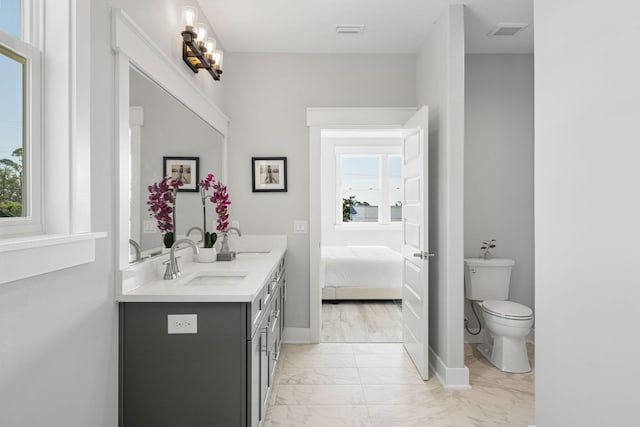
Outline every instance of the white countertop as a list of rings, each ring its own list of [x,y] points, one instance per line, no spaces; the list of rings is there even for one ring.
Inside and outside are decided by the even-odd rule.
[[[136,264],[123,271],[121,285],[116,294],[116,300],[120,302],[249,302],[253,300],[286,252],[286,236],[255,236],[239,237],[230,243],[231,250],[241,251],[270,251],[266,253],[238,253],[235,261],[218,261],[210,263],[199,263],[194,261],[191,248],[187,247],[178,251],[181,257],[179,263],[182,276],[173,280],[162,280],[164,268],[161,263],[168,259],[168,254],[145,262]],[[222,283],[209,283],[189,284],[194,278],[216,276]],[[237,283],[227,284],[224,278],[231,276],[242,276]]]

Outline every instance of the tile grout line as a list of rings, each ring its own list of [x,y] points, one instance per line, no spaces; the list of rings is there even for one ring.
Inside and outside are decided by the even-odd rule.
[[[373,423],[371,419],[371,414],[368,403],[366,397],[363,384],[362,382],[362,378],[360,372],[360,368],[356,366],[357,371],[358,375],[360,389],[362,394],[363,401],[365,406],[368,420],[367,420],[370,427],[373,427]],[[355,361],[355,354],[354,356],[354,360],[357,366],[357,361]]]

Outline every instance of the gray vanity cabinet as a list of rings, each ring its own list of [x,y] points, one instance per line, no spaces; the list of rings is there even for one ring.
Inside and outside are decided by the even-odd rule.
[[[120,302],[120,404],[119,427],[204,427],[208,426],[241,427],[258,427],[263,423],[274,378],[282,337],[284,282],[284,266],[281,261],[267,280],[258,296],[251,303],[221,302]],[[168,334],[168,318],[169,314],[197,314],[197,334]]]

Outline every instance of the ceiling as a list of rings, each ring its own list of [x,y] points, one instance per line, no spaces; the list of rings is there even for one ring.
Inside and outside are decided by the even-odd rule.
[[[435,22],[449,4],[465,3],[465,43],[467,53],[533,53],[533,0],[260,0],[197,0],[201,6],[225,50],[232,52],[329,53],[416,53]],[[509,23],[524,22],[530,25],[515,37],[488,37],[487,33],[499,23]],[[360,34],[336,34],[336,25],[364,25],[366,29]]]

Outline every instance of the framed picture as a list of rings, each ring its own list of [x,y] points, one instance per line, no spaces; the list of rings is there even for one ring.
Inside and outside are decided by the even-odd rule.
[[[180,179],[184,182],[183,186],[179,188],[178,192],[195,192],[199,191],[198,185],[199,181],[199,157],[165,157],[163,159],[163,176],[169,176],[174,179]]]
[[[252,157],[252,192],[287,192],[287,169],[286,157]]]

